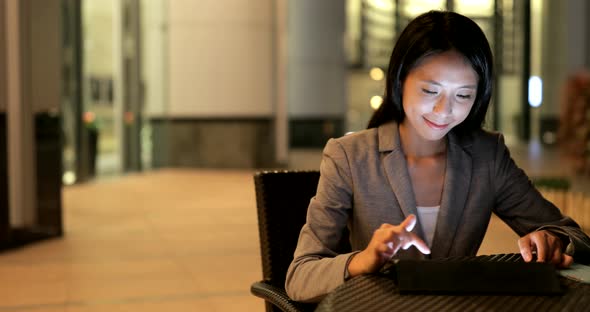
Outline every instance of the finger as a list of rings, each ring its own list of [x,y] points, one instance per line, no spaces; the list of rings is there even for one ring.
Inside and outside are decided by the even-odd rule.
[[[545,238],[547,249],[547,261],[557,266],[557,265],[561,264],[562,260],[562,247],[561,240],[550,232],[544,232],[544,235],[540,236]]]
[[[390,245],[387,243],[380,243],[375,246],[374,249],[377,253],[382,255],[391,253],[393,249],[394,248],[390,248]]]
[[[563,260],[563,257],[564,255],[560,249],[561,248],[553,248],[553,251],[551,259],[551,263],[557,266],[561,264]]]
[[[521,254],[525,262],[530,262],[532,259],[532,254],[531,247],[530,238],[528,235],[523,237],[518,240],[518,246]]]
[[[379,229],[386,229],[394,227],[393,225],[386,223],[382,223]]]
[[[559,266],[563,268],[568,268],[573,264],[574,260],[572,256],[565,254],[563,254],[562,261],[560,265]]]
[[[394,244],[393,242],[389,242],[386,244],[389,250],[393,250],[394,248]]]
[[[399,225],[407,231],[412,231],[415,225],[417,220],[415,215],[411,214]]]
[[[387,242],[389,243],[383,244],[385,250],[379,253],[386,259],[390,259],[395,254],[394,250],[394,246],[392,242]]]
[[[397,252],[401,247],[401,242],[399,234],[392,232],[389,237],[385,240],[384,244],[387,246],[388,250],[387,252],[391,254],[391,256],[395,255]]]
[[[534,244],[536,248],[537,254],[537,262],[545,262],[547,258],[547,257],[550,253],[549,247],[547,243],[547,239],[545,235],[538,233],[540,234],[532,235],[531,240],[532,244]]]
[[[389,256],[393,256],[399,249],[400,248],[399,243],[395,244],[394,242],[388,242],[387,245],[388,249],[387,253],[391,255]]]
[[[432,252],[431,251],[427,244],[420,238],[416,235],[412,233],[408,233],[409,237],[406,241],[402,248],[407,249],[411,246],[414,245],[421,253],[425,254],[429,254]]]

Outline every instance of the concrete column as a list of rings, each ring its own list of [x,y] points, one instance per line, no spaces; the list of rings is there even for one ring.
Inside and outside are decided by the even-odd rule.
[[[0,0],[0,64],[0,113],[5,115],[6,111],[7,93],[6,87],[7,89],[6,81],[7,73],[6,60],[7,62],[6,49],[6,15],[5,11],[6,7],[5,0]]]
[[[586,66],[586,59],[590,53],[587,48],[590,34],[590,30],[587,25],[590,18],[587,7],[590,3],[584,0],[577,0],[557,1],[545,0],[544,9],[545,21],[543,27],[543,57],[544,99],[542,109],[542,115],[548,115],[557,114],[559,110],[560,89],[568,75]]]
[[[590,53],[588,49],[590,42],[590,2],[586,0],[566,0],[567,6],[565,20],[567,21],[565,35],[566,33],[567,47],[566,51],[567,59],[567,68],[570,73],[576,71],[589,65],[587,61]]]
[[[202,118],[267,117],[272,116],[273,108],[271,99],[273,36],[272,21],[273,7],[270,0],[246,1],[224,0],[177,1],[168,0],[168,62],[169,84],[167,114],[174,117],[193,118]]]
[[[167,49],[164,53],[164,77],[163,102],[153,98],[147,98],[146,112],[153,130],[153,166],[158,167],[169,166],[192,167],[270,167],[276,165],[275,133],[277,106],[277,84],[281,84],[276,68],[276,11],[283,7],[274,0],[242,1],[230,0],[202,0],[198,1],[170,0],[166,3],[164,36]],[[157,32],[152,29],[147,40],[153,40]],[[159,88],[148,81],[147,88]],[[159,17],[151,19],[155,24]],[[146,54],[149,61],[153,55]]]
[[[274,60],[274,95],[273,97],[275,105],[275,150],[276,162],[279,164],[287,164],[289,155],[289,116],[287,97],[287,81],[288,59],[288,47],[287,43],[288,25],[288,4],[289,0],[275,0],[274,16]]]
[[[16,243],[38,239],[46,234],[51,236],[61,233],[61,129],[58,115],[61,97],[61,0],[5,0],[0,2],[2,6],[1,16],[4,44],[0,44],[2,61],[0,61],[0,83],[5,85],[0,89],[7,91],[0,95],[5,100],[6,118],[8,197],[8,209],[9,239]]]
[[[543,105],[537,109],[533,123],[539,123],[540,128],[554,128],[561,109],[561,93],[563,85],[570,74],[586,66],[586,60],[589,53],[588,46],[590,32],[588,28],[589,10],[590,3],[585,0],[571,0],[561,1],[543,0],[543,19],[541,29],[533,29],[542,33],[541,38],[542,55],[541,62],[541,77],[543,81]],[[540,132],[547,132],[541,129]]]
[[[31,51],[28,39],[29,29],[28,13],[30,2],[17,0],[5,0],[6,57],[7,111],[8,153],[9,218],[11,227],[29,227],[34,225],[36,221],[35,196],[35,179],[34,175],[35,165],[33,158],[33,111],[31,99],[31,91],[28,87],[30,68],[29,58]]]
[[[291,121],[291,142],[297,145],[299,140],[304,143],[318,137],[322,138],[322,142],[316,142],[322,146],[328,137],[342,135],[346,110],[346,61],[344,47],[345,21],[345,1],[337,0],[293,0],[288,2],[288,71],[287,94],[289,114]]]
[[[7,95],[6,86],[7,75],[6,60],[6,41],[5,0],[0,0],[0,25],[3,25],[0,28],[0,244],[5,244],[9,239],[9,234],[10,226],[9,219],[8,178],[7,131],[6,118],[6,109]]]

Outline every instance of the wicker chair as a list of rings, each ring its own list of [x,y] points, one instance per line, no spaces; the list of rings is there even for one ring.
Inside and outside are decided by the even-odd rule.
[[[251,284],[251,293],[256,296],[262,298],[266,301],[266,311],[312,311],[316,305],[302,303],[291,300],[287,295],[284,288],[286,273],[289,265],[292,260],[300,231],[305,222],[308,205],[311,198],[315,195],[319,178],[319,171],[262,171],[254,175],[262,264],[263,280]]]

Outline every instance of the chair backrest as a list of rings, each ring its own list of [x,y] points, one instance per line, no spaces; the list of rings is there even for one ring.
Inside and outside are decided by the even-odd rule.
[[[262,263],[263,279],[274,286],[283,288],[288,267],[292,261],[301,228],[305,224],[308,206],[311,198],[315,196],[320,175],[318,171],[261,171],[254,175]]]

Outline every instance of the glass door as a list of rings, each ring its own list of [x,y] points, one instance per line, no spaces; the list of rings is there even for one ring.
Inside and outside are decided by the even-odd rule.
[[[63,149],[62,168],[63,168],[62,181],[64,185],[70,185],[76,182],[85,180],[89,177],[90,165],[88,146],[88,140],[83,138],[84,128],[82,121],[82,100],[83,96],[82,63],[82,43],[81,4],[78,0],[63,0],[62,5],[62,75],[63,79],[62,98],[62,105],[61,109],[62,115]]]
[[[141,82],[140,9],[139,0],[76,1],[72,0],[64,0],[62,4],[64,37],[63,38],[63,69],[64,77],[63,104],[64,162],[63,182],[67,185],[97,177],[115,176],[127,171],[141,171],[141,143],[140,136],[142,125],[141,119],[143,86]]]

